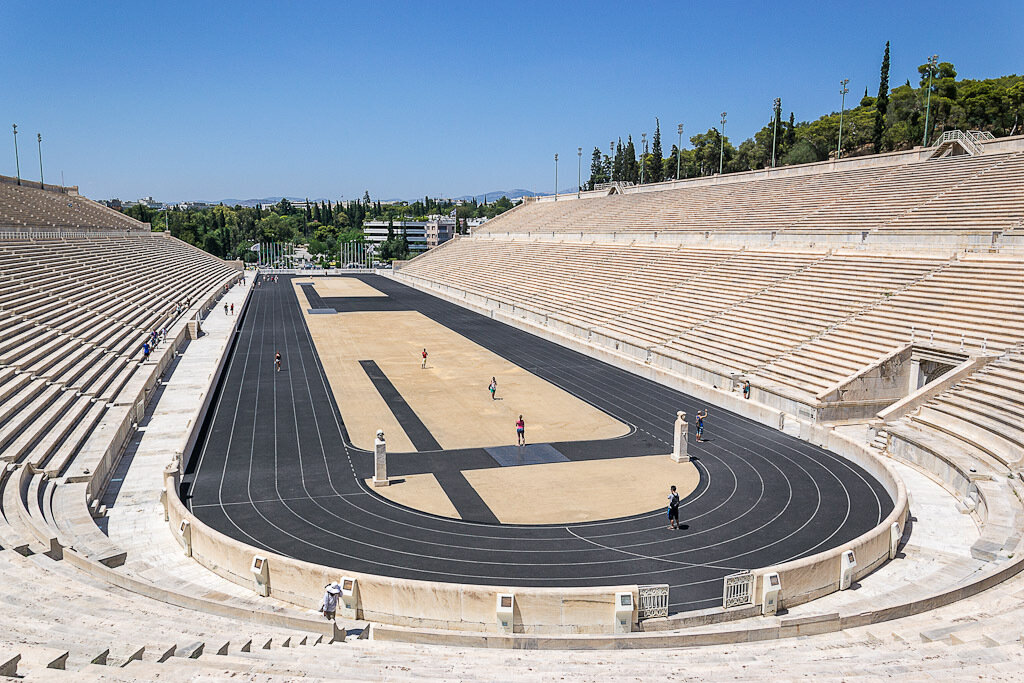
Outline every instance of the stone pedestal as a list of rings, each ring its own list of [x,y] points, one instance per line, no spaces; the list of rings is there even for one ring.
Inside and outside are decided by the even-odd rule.
[[[386,457],[386,443],[382,431],[378,431],[374,446],[374,474],[373,483],[374,487],[388,486],[390,483],[387,476]]]
[[[674,427],[674,448],[671,458],[676,462],[689,462],[690,460],[687,451],[688,425],[685,412],[678,411]]]

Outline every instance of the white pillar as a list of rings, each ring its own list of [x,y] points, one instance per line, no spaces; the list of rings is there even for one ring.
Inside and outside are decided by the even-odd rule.
[[[390,483],[387,476],[386,457],[386,444],[383,430],[378,430],[374,444],[375,448],[375,454],[374,463],[375,465],[373,483],[374,487],[388,486]]]
[[[679,411],[677,417],[674,427],[674,448],[672,458],[675,462],[689,462],[690,460],[687,451],[688,425],[685,412]]]
[[[912,393],[918,390],[923,384],[920,364],[920,360],[916,359],[912,359],[909,375],[909,392]]]

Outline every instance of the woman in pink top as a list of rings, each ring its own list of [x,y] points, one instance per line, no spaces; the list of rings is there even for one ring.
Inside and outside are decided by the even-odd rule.
[[[521,446],[525,446],[525,424],[522,415],[518,415],[520,416],[516,422],[517,445]]]

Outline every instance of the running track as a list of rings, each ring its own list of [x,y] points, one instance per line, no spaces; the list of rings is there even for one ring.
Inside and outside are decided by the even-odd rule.
[[[183,481],[187,501],[198,518],[234,538],[280,554],[351,571],[433,581],[524,586],[579,586],[668,583],[672,612],[720,606],[724,575],[802,557],[845,543],[881,522],[893,506],[880,484],[853,463],[810,444],[712,406],[706,444],[688,443],[702,481],[681,507],[682,531],[667,531],[664,510],[614,520],[566,525],[524,526],[446,519],[402,507],[374,494],[361,481],[372,475],[372,453],[352,447],[288,277],[254,289],[213,406]],[[671,429],[677,409],[693,415],[703,402],[380,276],[359,276],[390,298],[322,299],[310,304],[344,310],[416,310],[632,426],[631,435],[615,441],[551,445],[570,459],[671,452]],[[389,455],[389,476],[432,470],[456,483],[461,469],[497,465],[481,448],[461,451]],[[479,509],[472,519],[487,519],[470,486],[446,488],[460,509]],[[283,372],[273,372],[273,353],[279,348],[285,360]],[[587,491],[566,490],[566,497],[585,496]]]

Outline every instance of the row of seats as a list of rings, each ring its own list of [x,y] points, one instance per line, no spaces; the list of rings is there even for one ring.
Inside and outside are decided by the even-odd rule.
[[[742,373],[813,395],[915,339],[963,347],[967,351],[1001,351],[1024,338],[1024,314],[1019,305],[1019,287],[1024,278],[1024,263],[999,256],[965,254],[953,261],[946,257],[865,253],[861,251],[794,251],[714,250],[572,242],[514,241],[472,238],[460,240],[410,262],[399,274],[441,284],[533,312],[549,324],[562,322],[571,332],[590,338],[599,335],[663,354],[694,365],[712,366],[727,373]]]
[[[477,234],[632,232],[781,232],[797,234],[856,233],[868,232],[897,233],[932,231],[986,232],[1012,229],[1024,214],[1024,153],[990,153],[974,157],[959,156],[892,166],[857,168],[797,176],[741,179],[710,185],[696,183],[671,189],[620,194],[579,200],[530,202],[479,227]]]
[[[996,256],[975,256],[968,254],[900,292],[884,297],[868,310],[839,325],[757,370],[757,376],[803,391],[818,392],[910,341],[932,342],[961,347],[968,352],[1000,352],[1024,339],[1024,312],[1021,308],[1019,292],[1024,278],[1024,264],[1018,259]]]
[[[146,225],[119,212],[99,204],[79,195],[32,187],[28,182],[19,185],[0,181],[0,232],[7,229],[70,230],[95,230],[99,229],[146,230]]]
[[[1013,347],[997,360],[932,399],[901,420],[902,424],[923,429],[955,444],[957,448],[970,450],[972,459],[989,462],[1001,469],[1018,470],[1024,462],[1024,349]]]
[[[143,343],[186,311],[186,305],[226,280],[235,272],[222,261],[163,234],[140,233],[128,236],[97,233],[88,237],[0,240],[0,452],[5,463],[26,463],[55,477],[62,473],[123,388],[145,362]]]

